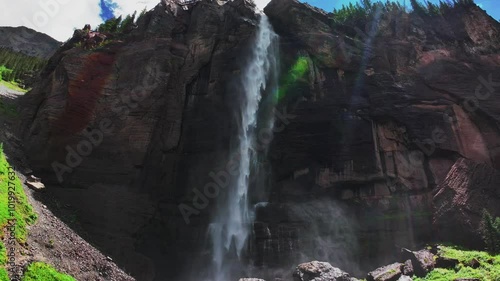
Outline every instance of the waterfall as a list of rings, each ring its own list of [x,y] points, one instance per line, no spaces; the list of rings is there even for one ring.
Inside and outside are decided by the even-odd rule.
[[[261,14],[257,33],[248,64],[241,74],[241,85],[244,95],[242,99],[240,122],[239,126],[237,151],[239,161],[238,172],[234,177],[231,185],[227,190],[227,194],[220,201],[213,220],[210,226],[209,233],[212,246],[213,271],[214,273],[213,280],[222,281],[229,280],[229,271],[232,264],[237,263],[242,266],[242,259],[248,239],[252,232],[253,210],[249,202],[249,181],[257,152],[258,132],[256,132],[259,118],[259,108],[262,103],[263,91],[273,91],[272,87],[277,84],[269,81],[276,80],[277,58],[277,47],[278,37],[274,32],[266,15]],[[270,122],[267,120],[267,128]]]

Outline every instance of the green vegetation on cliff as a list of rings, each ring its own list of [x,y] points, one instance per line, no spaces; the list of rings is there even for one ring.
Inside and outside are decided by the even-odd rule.
[[[138,18],[137,16],[136,18],[137,12],[136,10],[132,15],[127,15],[124,20],[121,15],[117,18],[114,17],[106,21],[98,26],[97,31],[103,33],[120,34],[124,34],[129,32],[136,26],[136,22],[147,13],[145,8],[140,14]]]
[[[500,280],[500,255],[492,255],[486,252],[478,251],[473,251],[463,250],[457,247],[441,246],[439,248],[439,255],[446,258],[458,260],[458,265],[454,268],[451,269],[437,268],[430,272],[426,277],[422,278],[413,277],[413,281],[445,281],[454,280],[460,278],[468,279],[475,278],[486,281],[496,281]],[[475,267],[473,263],[479,262]]]
[[[344,5],[339,9],[334,9],[333,13],[331,17],[334,25],[339,24],[348,24],[356,26],[359,24],[365,24],[366,22],[383,13],[396,12],[408,12],[406,7],[398,1],[387,0],[383,1],[362,0],[359,2],[347,4],[349,5]],[[475,5],[474,0],[444,0],[440,1],[440,4],[434,4],[428,1],[413,0],[409,0],[413,12],[423,17],[443,15],[455,7],[465,7]]]

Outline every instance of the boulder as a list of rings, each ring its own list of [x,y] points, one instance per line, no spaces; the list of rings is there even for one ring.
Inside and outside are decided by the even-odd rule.
[[[403,263],[402,272],[403,274],[409,276],[413,276],[414,272],[413,265],[411,261],[412,260],[406,260],[404,264]]]
[[[419,277],[423,277],[426,276],[428,272],[434,269],[436,263],[434,255],[430,251],[426,250],[422,250],[414,252],[407,249],[402,249],[402,254],[403,258],[411,260],[413,266],[414,274]]]
[[[31,175],[26,179],[25,184],[30,188],[36,191],[40,191],[44,189],[45,189],[45,185],[41,182],[41,179]]]
[[[436,264],[435,267],[438,268],[444,268],[451,269],[458,265],[459,261],[456,259],[439,256],[438,256],[436,260]]]
[[[403,275],[396,281],[413,281],[411,277],[404,275]]]
[[[403,264],[399,263],[395,263],[393,264],[378,268],[373,271],[369,273],[368,272],[367,279],[369,281],[396,281],[401,277]]]
[[[352,280],[348,273],[345,272],[338,268],[333,267],[332,265],[326,262],[312,261],[313,262],[303,263],[298,266],[293,274],[294,281],[350,281]]]
[[[240,278],[239,281],[265,281],[264,279],[252,278]]]
[[[472,260],[468,262],[468,266],[473,268],[476,269],[480,267],[480,262],[475,258],[472,259]]]

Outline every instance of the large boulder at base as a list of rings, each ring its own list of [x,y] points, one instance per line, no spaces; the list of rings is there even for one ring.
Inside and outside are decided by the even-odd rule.
[[[368,273],[367,278],[368,281],[396,281],[401,277],[403,264],[401,263],[395,263],[390,265],[389,265],[378,268],[373,271]]]
[[[404,275],[403,275],[396,281],[413,281],[411,277]]]
[[[440,256],[436,258],[436,263],[435,267],[438,268],[443,268],[450,269],[455,268],[456,265],[458,265],[459,261],[456,259],[445,257]]]
[[[429,272],[434,269],[436,264],[435,257],[430,251],[426,250],[422,250],[415,252],[411,251],[407,249],[402,249],[402,254],[404,259],[410,259],[412,263],[415,275],[419,277],[424,277]]]
[[[326,262],[312,261],[313,262],[303,263],[298,266],[293,274],[294,281],[350,281],[352,280],[348,273],[345,272],[338,268],[333,267],[332,265]]]

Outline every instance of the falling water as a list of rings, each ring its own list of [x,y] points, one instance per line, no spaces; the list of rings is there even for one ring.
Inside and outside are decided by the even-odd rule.
[[[239,164],[238,173],[235,177],[232,185],[228,188],[226,197],[220,202],[213,221],[210,226],[210,236],[212,244],[212,256],[214,264],[213,270],[214,274],[213,280],[222,281],[229,280],[229,267],[236,262],[241,264],[246,244],[252,230],[253,212],[249,202],[249,180],[256,154],[256,132],[259,107],[261,103],[262,93],[271,86],[269,82],[271,76],[275,75],[277,55],[276,50],[278,36],[274,33],[267,17],[263,13],[260,18],[257,35],[248,64],[242,73],[241,84],[244,95],[242,102],[238,141]]]

